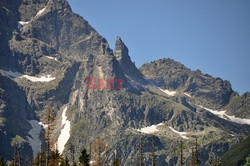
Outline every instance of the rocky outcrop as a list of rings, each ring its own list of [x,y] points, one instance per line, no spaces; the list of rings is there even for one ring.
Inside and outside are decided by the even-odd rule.
[[[122,40],[121,37],[118,36],[116,42],[114,54],[122,69],[126,75],[131,77],[138,78],[142,78],[143,76],[140,71],[139,71],[135,65],[131,60],[130,56],[129,55],[129,51],[127,47]]]
[[[250,126],[237,124],[213,114],[204,108],[219,109],[227,107],[233,116],[242,107],[241,103],[248,103],[248,95],[238,96],[232,90],[229,82],[204,74],[199,71],[192,71],[181,64],[170,59],[159,60],[144,65],[138,70],[130,58],[128,49],[119,36],[117,39],[114,53],[110,48],[105,38],[99,35],[91,25],[79,15],[73,13],[66,0],[26,0],[13,3],[3,0],[0,7],[0,41],[1,45],[0,50],[0,138],[3,140],[0,145],[5,149],[0,151],[0,155],[4,156],[7,160],[11,160],[13,152],[10,142],[12,138],[18,135],[27,141],[31,127],[27,121],[37,119],[46,124],[44,116],[46,111],[50,108],[55,120],[51,125],[53,141],[55,145],[61,130],[62,110],[67,107],[65,115],[70,123],[70,137],[65,146],[62,154],[72,160],[70,149],[75,144],[75,159],[84,146],[88,146],[99,137],[104,139],[109,146],[109,150],[104,154],[106,162],[111,162],[114,152],[121,156],[123,165],[131,165],[136,162],[138,151],[138,141],[142,136],[145,141],[144,150],[146,163],[150,163],[151,135],[156,135],[156,151],[159,165],[172,165],[179,157],[172,154],[172,149],[177,139],[184,139],[186,146],[193,142],[193,137],[198,135],[201,140],[202,156],[202,163],[206,162],[208,158],[206,154],[215,151],[214,146],[221,149],[219,155],[225,152],[234,139],[231,133],[237,137],[244,137],[250,132]],[[117,81],[112,88],[104,88],[108,79],[116,79],[123,80],[123,88],[119,90]],[[161,124],[157,131],[150,134],[143,133],[135,129]],[[32,156],[31,145],[27,142],[22,149],[24,156]],[[88,81],[90,77],[97,79],[92,83],[96,85],[103,80],[103,84],[94,88],[88,88]],[[48,77],[53,79],[46,81],[31,81]],[[137,81],[138,88],[131,85],[131,81]],[[176,91],[171,95],[163,90]],[[188,148],[184,157],[189,158]],[[215,143],[224,140],[222,144]],[[233,101],[236,95],[237,102]],[[14,71],[17,76],[13,76]],[[245,117],[249,115],[247,111]],[[27,157],[28,161],[32,157]]]
[[[175,90],[186,92],[196,99],[200,104],[205,105],[212,108],[220,108],[225,106],[228,104],[232,94],[234,94],[230,83],[219,78],[215,78],[207,74],[203,74],[200,70],[192,71],[180,63],[170,59],[160,59],[143,65],[139,68],[142,73],[147,77],[153,79],[160,87],[164,89]]]

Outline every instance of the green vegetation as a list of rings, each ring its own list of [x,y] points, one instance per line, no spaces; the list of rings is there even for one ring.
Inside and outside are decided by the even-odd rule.
[[[250,154],[250,137],[248,137],[248,138],[242,141],[234,146],[227,152],[226,152],[222,158],[222,166],[230,166],[243,165],[245,162],[246,157]]]
[[[86,148],[82,148],[84,149],[81,151],[81,154],[79,158],[79,163],[80,161],[81,165],[85,166],[89,166],[90,158],[90,154],[88,153]]]
[[[250,157],[246,157],[246,164],[245,162],[244,166],[250,166]]]
[[[234,96],[230,99],[230,103],[227,105],[230,107],[236,107],[241,101],[240,97],[238,96]]]
[[[12,137],[11,145],[13,146],[20,145],[26,142],[27,141],[18,135],[16,135],[13,139]]]

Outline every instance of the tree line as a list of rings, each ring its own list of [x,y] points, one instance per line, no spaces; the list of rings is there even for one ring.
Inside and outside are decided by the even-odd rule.
[[[14,150],[13,159],[9,165],[12,166],[21,166],[25,165],[40,166],[87,166],[93,165],[94,166],[100,166],[107,165],[107,162],[104,162],[103,155],[109,148],[107,143],[103,140],[99,138],[96,139],[90,147],[88,151],[86,147],[83,147],[79,155],[80,156],[76,162],[75,159],[75,148],[72,144],[69,149],[71,156],[71,163],[67,157],[63,157],[55,147],[51,140],[51,129],[50,125],[55,120],[50,108],[46,112],[44,117],[48,125],[46,130],[45,137],[46,147],[44,150],[40,149],[40,153],[38,153],[35,159],[29,163],[25,163],[23,159],[21,154],[20,149],[22,145],[25,140],[18,136],[13,139],[12,144]],[[173,148],[172,146],[174,158],[173,165],[177,166],[177,162],[181,166],[187,165],[194,166],[198,166],[202,163],[199,158],[199,151],[198,138],[196,138],[194,142],[191,146],[191,158],[187,164],[185,161],[183,151],[183,141],[178,142]],[[144,154],[144,142],[141,135],[140,137],[136,148],[137,158],[135,165],[142,166],[146,166]],[[156,138],[153,134],[152,136],[151,149],[151,159],[150,166],[157,166],[156,148],[155,144]],[[112,162],[112,166],[122,166],[122,158],[117,157],[114,152]],[[212,166],[220,166],[221,162],[219,158],[215,158],[208,162]],[[0,166],[7,165],[0,156]]]
[[[68,158],[61,155],[57,149],[53,150],[48,145],[49,149],[44,150],[37,154],[36,158],[32,161],[28,163],[23,162],[19,148],[21,148],[16,144],[14,147],[14,153],[12,162],[8,165],[13,166],[21,166],[25,165],[34,166],[91,166],[89,165],[96,166],[101,166],[108,165],[105,160],[103,155],[109,148],[106,142],[102,138],[97,138],[94,142],[89,149],[83,147],[77,160],[77,162],[74,157],[75,155],[75,147],[72,145],[70,149],[72,161],[70,162]],[[199,146],[197,137],[191,146],[190,144],[191,150],[191,156],[188,163],[184,162],[186,161],[183,154],[184,147],[182,139],[175,147],[172,147],[173,151],[174,159],[172,165],[177,166],[177,164],[180,166],[188,165],[191,166],[200,166],[201,162],[199,158]],[[135,165],[142,166],[146,166],[145,158],[143,150],[144,148],[144,142],[142,137],[140,136],[137,146],[137,159]],[[152,142],[151,143],[152,147],[151,148],[151,159],[150,166],[156,166],[157,164],[156,149],[155,145],[156,137],[153,135],[151,138]],[[122,166],[122,158],[118,157],[113,153],[113,158],[111,161],[111,166]],[[212,166],[220,166],[221,162],[219,158],[215,158],[208,162]],[[0,156],[0,166],[5,166],[4,160]]]

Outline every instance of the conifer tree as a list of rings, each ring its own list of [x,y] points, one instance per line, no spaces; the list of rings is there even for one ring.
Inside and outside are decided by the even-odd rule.
[[[144,147],[143,143],[144,145],[143,140],[141,135],[139,139],[138,152],[138,164],[139,166],[143,166],[143,145]]]
[[[70,146],[70,150],[69,148],[72,160],[73,166],[76,165],[75,160],[75,147],[72,143]]]
[[[44,151],[40,151],[42,152],[38,153],[35,159],[34,164],[36,166],[46,166],[46,162],[45,164],[46,158],[46,152]]]
[[[0,157],[0,166],[4,166],[5,164],[4,159],[1,155]]]
[[[155,166],[156,164],[155,151],[155,137],[153,134],[152,139],[152,164],[150,165]]]
[[[60,166],[70,166],[69,161],[67,157],[65,158],[62,157],[61,160]]]
[[[191,163],[192,166],[199,166],[200,165],[199,154],[199,148],[197,147],[199,147],[198,143],[198,139],[197,136],[193,147],[190,148],[192,148]]]
[[[86,148],[84,147],[82,151],[81,152],[79,159],[80,165],[83,166],[89,166],[90,164],[89,165],[90,159],[90,154],[88,153]]]
[[[180,166],[184,166],[184,162],[183,151],[183,142],[181,139],[180,146]]]
[[[48,161],[49,166],[59,166],[61,160],[61,156],[58,150],[54,150],[56,151],[52,151],[49,157],[49,163]]]
[[[47,119],[47,124],[48,126],[46,131],[45,138],[47,144],[46,155],[46,166],[49,166],[50,148],[51,144],[50,136],[51,124],[53,122],[53,118],[52,113],[50,108],[49,108],[46,113],[45,116],[46,121]]]
[[[92,148],[94,153],[94,157],[95,163],[94,161],[94,166],[101,166],[102,164],[102,153],[106,151],[108,148],[108,146],[102,139],[98,138],[97,139],[93,144]]]
[[[11,163],[15,166],[20,166],[22,165],[22,161],[20,153],[20,149],[23,144],[24,143],[26,142],[23,138],[18,135],[17,135],[12,139],[11,144],[13,146],[14,150],[13,162]]]
[[[119,158],[117,157],[115,157],[112,163],[112,166],[121,166],[121,162]]]

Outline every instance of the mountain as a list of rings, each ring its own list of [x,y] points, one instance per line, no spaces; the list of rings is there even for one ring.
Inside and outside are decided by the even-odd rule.
[[[250,149],[245,147],[249,147],[250,145],[250,137],[247,138],[235,145],[227,152],[222,156],[222,165],[228,166],[229,165],[244,165],[246,162],[246,158],[250,153]]]
[[[13,159],[13,142],[18,138],[22,140],[21,153],[27,162],[34,158],[40,149],[45,149],[45,133],[50,127],[50,140],[52,149],[57,147],[59,151],[71,161],[78,158],[83,147],[88,147],[100,137],[108,146],[107,151],[103,155],[103,162],[110,163],[115,155],[121,158],[123,165],[132,165],[138,162],[138,144],[142,138],[144,143],[143,149],[144,161],[148,166],[151,161],[152,134],[155,136],[155,147],[157,158],[157,165],[173,165],[181,160],[177,154],[173,153],[173,149],[177,147],[177,140],[183,140],[185,161],[190,162],[190,146],[197,136],[200,147],[200,160],[204,166],[212,156],[221,156],[225,153],[238,141],[248,136],[250,131],[250,117],[249,92],[241,96],[232,90],[230,83],[219,78],[215,78],[200,71],[193,71],[176,61],[169,59],[163,59],[142,65],[139,70],[131,60],[128,48],[119,36],[116,40],[115,52],[110,47],[106,40],[82,17],[73,13],[66,0],[25,0],[12,2],[7,0],[1,0],[0,5],[0,126],[0,155],[9,161]],[[54,120],[48,124],[47,113],[50,109]],[[72,157],[72,146],[75,152]]]

